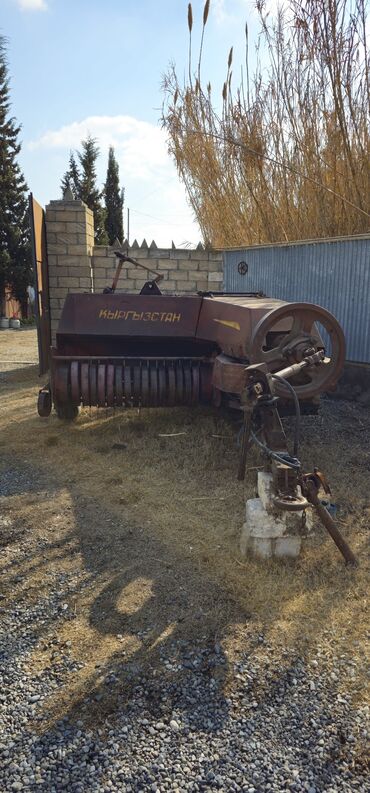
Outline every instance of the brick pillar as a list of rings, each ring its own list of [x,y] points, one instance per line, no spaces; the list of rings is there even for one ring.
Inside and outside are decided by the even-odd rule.
[[[94,242],[94,227],[92,211],[80,199],[74,199],[71,192],[67,191],[63,199],[51,201],[47,206],[45,212],[49,275],[51,324],[52,342],[55,343],[55,335],[65,298],[67,292],[83,292],[92,291],[92,279],[91,258]]]

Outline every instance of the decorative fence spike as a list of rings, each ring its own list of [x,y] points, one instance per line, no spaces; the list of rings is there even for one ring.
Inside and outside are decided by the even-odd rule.
[[[140,249],[148,249],[148,245],[145,238],[144,238],[142,243],[140,247],[142,248]]]
[[[150,245],[150,250],[154,250],[158,249],[158,246],[156,244],[154,240],[153,239]]]
[[[176,250],[176,247],[174,241],[172,241],[172,246],[171,244],[172,250]]]
[[[73,201],[76,199],[75,198],[71,189],[69,185],[68,185],[65,190],[63,194],[63,200],[66,201]]]
[[[136,239],[134,239],[133,244],[132,242],[131,248],[139,249],[138,248],[140,247]]]
[[[204,249],[204,248],[201,242],[199,242],[196,248],[196,250],[203,251]]]

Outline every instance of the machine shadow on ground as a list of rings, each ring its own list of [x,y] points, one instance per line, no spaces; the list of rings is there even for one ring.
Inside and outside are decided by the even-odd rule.
[[[40,675],[50,662],[50,636],[57,634],[63,646],[70,641],[70,654],[84,665],[43,705],[45,720],[38,728],[50,730],[59,718],[82,719],[93,726],[129,707],[133,692],[142,694],[143,707],[160,719],[171,715],[173,708],[200,711],[203,699],[211,702],[224,719],[228,718],[228,692],[234,684],[234,661],[243,656],[263,657],[266,641],[273,657],[288,670],[292,654],[310,655],[327,631],[340,630],[347,649],[364,617],[361,597],[366,588],[363,571],[345,570],[335,548],[321,539],[307,548],[299,561],[263,563],[239,557],[237,547],[245,497],[254,493],[255,470],[243,486],[235,482],[235,452],[229,450],[231,431],[227,424],[209,424],[201,413],[153,411],[138,417],[81,416],[73,426],[52,419],[43,423],[35,414],[35,384],[20,377],[14,384],[15,409],[7,398],[7,436],[14,438],[11,457],[4,455],[2,470],[14,470],[13,486],[2,492],[1,504],[24,530],[28,546],[19,566],[15,554],[4,570],[5,594],[15,602],[20,594],[22,606],[53,591],[54,583],[47,583],[47,573],[62,573],[71,584],[60,597],[68,602],[68,620],[60,613],[33,628],[36,673]],[[356,554],[364,559],[364,534],[358,530],[360,513],[347,502]],[[276,680],[256,683],[249,696],[268,700]],[[181,693],[181,680],[197,681],[192,704]],[[163,700],[161,692],[173,680],[173,698]],[[166,427],[175,436],[170,440],[163,437]],[[177,447],[170,447],[178,432]],[[8,381],[7,391],[10,398],[12,387]],[[355,487],[363,487],[362,476]],[[17,400],[23,401],[22,415]]]

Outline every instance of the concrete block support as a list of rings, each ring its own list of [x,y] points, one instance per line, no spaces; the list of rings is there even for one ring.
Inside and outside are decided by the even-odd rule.
[[[94,243],[93,213],[82,201],[67,198],[62,200],[51,201],[47,206],[45,212],[46,229],[50,284],[50,301],[52,342],[55,343],[56,329],[65,297],[68,292],[93,291],[91,260]]]
[[[313,521],[311,511],[307,509],[305,520],[302,511],[296,512],[284,512],[275,508],[273,502],[273,482],[271,473],[258,471],[258,498],[250,499],[246,502],[246,519],[241,532],[240,548],[242,555],[250,554],[264,559],[273,557],[282,558],[288,557],[295,558],[299,555],[303,538],[312,530]]]

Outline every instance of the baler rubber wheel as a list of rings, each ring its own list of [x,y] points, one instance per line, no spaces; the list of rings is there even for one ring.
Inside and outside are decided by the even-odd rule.
[[[40,417],[47,417],[51,414],[52,403],[51,394],[50,390],[45,389],[41,389],[39,392],[37,405],[38,413]]]
[[[59,419],[63,420],[72,421],[77,417],[79,411],[77,406],[69,402],[61,404],[56,402],[54,406],[55,406],[55,410]]]

